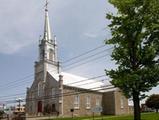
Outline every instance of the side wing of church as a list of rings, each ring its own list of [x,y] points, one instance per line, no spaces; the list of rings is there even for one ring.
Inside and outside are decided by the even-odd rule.
[[[48,10],[46,5],[45,13],[44,32],[42,40],[40,40],[39,45],[39,59],[35,63],[35,75],[34,80],[31,87],[27,88],[26,105],[26,114],[29,116],[45,115],[50,114],[60,116],[71,116],[73,112],[73,114],[77,116],[88,116],[92,115],[93,109],[97,108],[102,108],[102,114],[109,114],[113,115],[128,114],[128,100],[124,97],[119,89],[115,88],[110,85],[110,87],[104,87],[104,83],[100,82],[94,82],[94,79],[90,79],[89,82],[93,84],[88,84],[87,78],[82,77],[75,75],[69,73],[61,72],[59,63],[57,57],[57,45],[56,38],[51,32],[51,26],[50,28]],[[82,82],[83,85],[81,85],[81,80]]]

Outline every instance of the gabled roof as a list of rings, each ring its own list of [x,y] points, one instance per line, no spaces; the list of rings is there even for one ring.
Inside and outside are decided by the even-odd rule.
[[[50,71],[48,71],[50,75],[58,81],[59,79],[59,75],[62,75],[63,77],[63,84],[68,86],[73,87],[92,90],[97,90],[101,92],[113,91],[115,90],[114,88],[109,81],[104,81],[96,79],[91,79],[83,77],[68,73],[64,72],[61,72],[61,74],[54,74],[54,72]]]

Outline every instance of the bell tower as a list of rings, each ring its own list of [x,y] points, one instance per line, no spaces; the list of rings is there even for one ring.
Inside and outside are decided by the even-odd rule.
[[[45,11],[45,15],[44,28],[44,32],[42,37],[43,38],[39,40],[39,58],[37,62],[35,64],[35,73],[43,72],[43,79],[45,82],[47,71],[50,71],[56,74],[59,73],[59,64],[57,56],[57,47],[56,36],[52,34],[51,29],[49,18],[48,9],[48,1],[46,0]]]

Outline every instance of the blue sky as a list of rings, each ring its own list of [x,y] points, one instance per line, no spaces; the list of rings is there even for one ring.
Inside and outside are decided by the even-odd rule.
[[[38,58],[38,46],[39,36],[43,35],[44,21],[44,8],[45,0],[1,0],[0,3],[0,24],[0,76],[0,96],[22,93],[26,91],[26,87],[31,85],[34,78],[33,76],[34,70],[34,63]],[[106,12],[115,12],[115,9],[105,0],[49,0],[49,13],[52,32],[54,34],[57,36],[58,48],[58,55],[61,62],[73,57],[79,54],[87,51],[103,44],[105,39],[110,38],[110,33],[107,26],[109,23],[105,18]],[[105,58],[95,61],[67,71],[68,72],[83,76],[88,77],[96,76],[104,74],[104,70],[105,68],[109,69],[115,67],[109,56],[106,56]],[[154,88],[153,92],[159,92],[158,88]],[[15,99],[18,97],[24,97],[22,96],[16,96],[8,99]],[[111,53],[107,50],[107,54]],[[26,79],[23,78],[26,77]]]

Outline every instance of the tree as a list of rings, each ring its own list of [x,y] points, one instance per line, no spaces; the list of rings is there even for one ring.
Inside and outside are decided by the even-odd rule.
[[[153,109],[156,109],[157,114],[158,113],[159,107],[159,94],[154,94],[150,96],[146,101],[146,106]]]
[[[5,111],[0,110],[0,119],[3,118],[4,112]]]
[[[118,69],[106,70],[106,74],[112,79],[112,84],[116,87],[120,88],[126,97],[132,98],[134,105],[134,120],[141,120],[140,111],[140,100],[145,94],[141,94],[148,91],[152,89],[152,87],[157,86],[159,82],[159,56],[158,58],[159,52],[159,0],[108,0],[119,11],[115,14],[110,13],[106,16],[111,22],[109,26],[113,37],[106,41],[106,43],[114,46],[111,57],[116,63]]]

